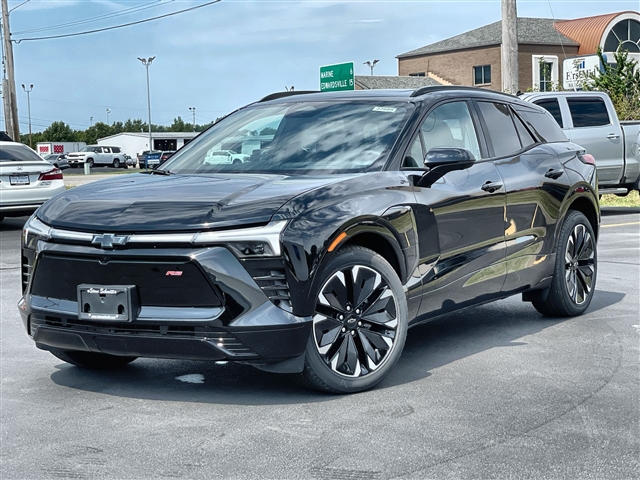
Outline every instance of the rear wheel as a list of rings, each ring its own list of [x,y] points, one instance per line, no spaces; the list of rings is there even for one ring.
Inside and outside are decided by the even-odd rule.
[[[549,316],[564,317],[580,315],[587,309],[592,299],[595,288],[597,273],[597,248],[595,236],[590,223],[582,213],[577,211],[569,211],[566,216],[561,228],[559,235],[553,279],[549,292],[546,299],[537,298],[532,301],[533,306],[541,313]]]
[[[304,368],[301,378],[308,386],[323,391],[337,393],[350,393],[366,390],[376,385],[386,377],[400,357],[406,337],[408,317],[405,293],[396,272],[383,257],[366,248],[353,246],[342,249],[327,264],[322,272],[316,293],[312,332],[308,341]]]
[[[118,356],[106,354],[80,351],[68,351],[55,349],[50,352],[61,360],[74,365],[85,368],[106,370],[120,368],[134,361],[138,357],[122,356]]]
[[[117,159],[114,159],[112,164],[114,168],[119,168],[120,166],[120,160],[116,158]]]

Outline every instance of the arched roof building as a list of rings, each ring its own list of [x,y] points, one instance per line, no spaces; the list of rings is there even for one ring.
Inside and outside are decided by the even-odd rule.
[[[563,78],[562,62],[567,59],[596,54],[598,46],[611,58],[612,54],[620,48],[626,50],[634,58],[640,61],[640,14],[635,10],[568,20],[559,20],[539,18],[517,18],[520,90],[524,91],[530,88],[545,90],[550,89]],[[399,75],[422,76],[436,78],[442,82],[460,85],[472,85],[501,91],[501,63],[500,52],[502,25],[499,21],[465,33],[398,55]]]

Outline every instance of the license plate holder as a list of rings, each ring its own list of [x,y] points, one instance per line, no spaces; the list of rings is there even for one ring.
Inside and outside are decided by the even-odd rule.
[[[139,312],[138,298],[135,285],[105,285],[81,284],[77,286],[78,308],[78,319],[83,320],[110,322],[132,322]]]
[[[10,175],[9,177],[10,181],[10,185],[14,185],[18,186],[23,185],[29,185],[30,183],[30,179],[28,175]]]

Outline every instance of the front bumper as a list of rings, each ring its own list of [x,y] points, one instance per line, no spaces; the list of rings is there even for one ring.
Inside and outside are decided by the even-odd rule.
[[[271,365],[302,358],[311,329],[311,318],[295,316],[284,302],[277,307],[272,282],[265,281],[264,268],[249,267],[224,247],[207,247],[199,249],[172,248],[107,250],[87,246],[52,243],[38,240],[36,250],[23,249],[23,272],[24,294],[18,305],[25,328],[39,348],[83,351],[128,356],[202,360],[229,360],[249,363],[267,369]],[[99,278],[105,278],[104,285],[113,285],[115,276],[127,284],[134,282],[136,273],[140,284],[140,308],[132,320],[127,322],[92,321],[80,320],[78,302],[73,293],[79,283],[99,284]],[[176,291],[170,289],[174,277],[163,274],[165,268],[185,270],[181,280],[187,281],[192,272],[200,272]],[[279,371],[299,371],[303,364],[298,361]],[[156,273],[154,277],[144,277],[147,267]],[[267,271],[280,260],[268,259]],[[204,302],[197,307],[190,304],[201,298]]]

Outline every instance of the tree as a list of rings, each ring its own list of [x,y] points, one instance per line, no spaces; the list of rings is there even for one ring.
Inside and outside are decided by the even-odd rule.
[[[640,119],[640,71],[637,61],[629,58],[627,50],[619,49],[614,55],[614,65],[607,63],[599,46],[597,53],[604,71],[597,73],[591,72],[588,77],[589,81],[584,83],[585,89],[604,91],[610,96],[618,116],[620,120],[629,120]]]
[[[62,121],[55,121],[46,129],[42,133],[43,141],[60,142],[71,142],[76,141],[76,132],[73,131],[70,126]]]
[[[169,128],[169,131],[174,132],[185,132],[192,131],[193,129],[193,125],[191,124],[186,124],[180,116],[176,117],[178,118],[175,118],[172,124]]]

